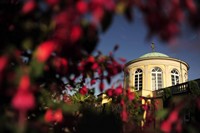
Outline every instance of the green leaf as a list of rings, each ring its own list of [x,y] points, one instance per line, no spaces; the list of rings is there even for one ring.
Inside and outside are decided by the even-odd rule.
[[[169,111],[166,109],[160,109],[162,110],[158,110],[156,113],[156,119],[162,119],[166,117]]]
[[[65,112],[73,112],[79,110],[79,105],[78,104],[74,104],[68,105],[64,104],[66,105],[62,106],[62,110]]]
[[[44,63],[39,62],[35,59],[31,61],[31,75],[34,77],[40,77],[38,76],[42,75],[44,66]]]
[[[32,45],[33,42],[31,38],[27,38],[25,39],[24,39],[22,43],[22,47],[26,50],[30,50],[31,49],[33,44]]]

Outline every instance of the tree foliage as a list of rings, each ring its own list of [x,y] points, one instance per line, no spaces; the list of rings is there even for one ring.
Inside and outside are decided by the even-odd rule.
[[[132,130],[141,130],[138,122],[142,120],[141,113],[148,108],[142,108],[141,101],[136,95],[127,88],[123,89],[121,85],[113,85],[111,89],[105,88],[105,82],[111,83],[112,78],[123,71],[124,59],[116,60],[113,55],[118,48],[117,45],[109,55],[104,55],[100,52],[94,53],[98,44],[99,39],[99,35],[107,31],[112,23],[114,15],[122,13],[129,22],[134,20],[133,12],[135,8],[139,9],[142,13],[149,32],[149,36],[157,36],[163,41],[169,41],[180,33],[180,27],[183,20],[185,20],[195,29],[199,29],[200,19],[199,13],[200,7],[199,1],[187,0],[170,0],[168,1],[160,0],[63,0],[1,0],[0,5],[0,34],[1,38],[0,53],[0,113],[2,114],[0,118],[0,132],[86,132],[94,132],[89,124],[96,128],[95,132],[127,132],[123,126],[124,123],[128,122],[132,123]],[[102,106],[100,100],[94,94],[96,89],[103,93],[107,93],[108,97],[112,97],[112,103]],[[115,128],[113,131],[111,127]]]

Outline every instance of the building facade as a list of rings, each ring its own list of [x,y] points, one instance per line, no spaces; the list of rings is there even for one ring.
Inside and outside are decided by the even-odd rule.
[[[155,114],[157,110],[164,109],[175,110],[180,108],[179,112],[178,117],[182,124],[183,131],[187,131],[186,127],[190,124],[194,123],[199,125],[200,121],[199,113],[200,111],[200,79],[196,79],[194,80],[188,81],[188,75],[189,65],[185,62],[176,58],[172,58],[165,54],[154,51],[143,55],[136,59],[130,61],[125,64],[124,71],[124,88],[131,88],[138,93],[141,98],[142,96],[142,104],[147,106],[149,110],[144,110],[143,117],[143,121],[142,119],[141,124],[142,128],[147,121],[147,124],[149,120],[152,121],[150,128],[151,130],[156,132],[159,131],[161,122],[163,121],[163,118],[156,118]],[[148,118],[149,114],[153,114],[154,118]],[[176,124],[177,120],[174,124]]]
[[[151,52],[141,56],[140,57],[129,62],[125,64],[124,73],[124,82],[125,88],[131,88],[138,92],[140,96],[147,97],[152,97],[154,96],[154,92],[162,88],[164,88],[175,85],[183,83],[188,81],[188,75],[189,65],[185,62],[181,60],[174,58],[170,57],[167,55],[162,53],[156,52]]]

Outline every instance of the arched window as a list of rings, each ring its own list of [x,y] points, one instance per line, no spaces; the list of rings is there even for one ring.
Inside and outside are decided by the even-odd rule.
[[[142,70],[141,69],[137,69],[135,72],[135,86],[136,90],[141,90],[142,88],[142,77],[143,79]]]
[[[153,92],[154,90],[158,90],[158,89],[162,88],[162,71],[159,67],[155,67],[154,69],[153,67],[152,74],[152,88]]]
[[[174,69],[171,71],[171,75],[172,85],[180,84],[179,83],[179,75],[178,70]]]

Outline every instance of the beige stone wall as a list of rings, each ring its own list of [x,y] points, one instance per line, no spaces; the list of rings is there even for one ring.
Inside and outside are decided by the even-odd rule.
[[[129,81],[129,86],[133,87],[136,85],[134,84],[135,78],[135,72],[138,68],[142,69],[143,73],[143,82],[142,91],[140,92],[142,96],[152,96],[152,87],[151,72],[154,67],[160,67],[162,70],[162,74],[163,88],[167,87],[172,85],[171,78],[171,72],[173,69],[177,69],[179,73],[179,83],[182,83],[187,81],[188,79],[188,65],[182,61],[175,59],[171,58],[166,59],[162,58],[164,59],[150,59],[140,60],[130,63],[126,66],[124,70],[129,72],[129,75],[127,79],[125,79]]]

